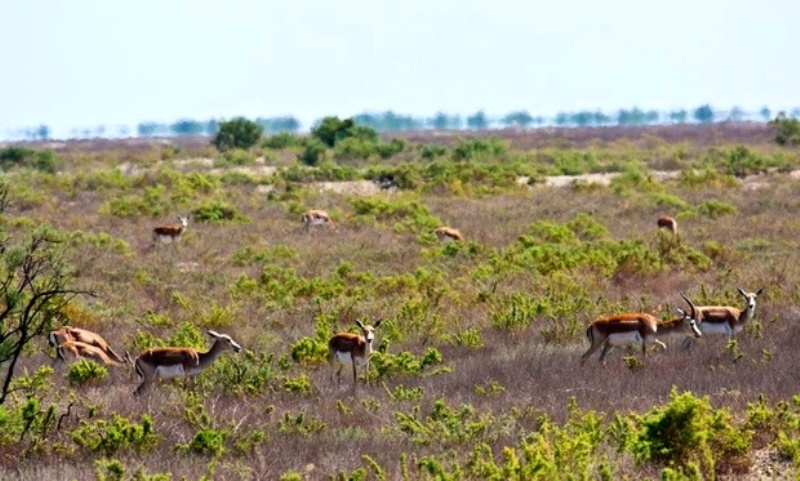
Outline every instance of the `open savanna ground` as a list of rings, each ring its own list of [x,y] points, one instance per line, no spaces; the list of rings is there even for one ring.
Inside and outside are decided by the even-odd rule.
[[[308,167],[305,138],[269,139],[250,151],[215,152],[205,141],[145,143],[107,142],[17,147],[3,179],[7,193],[0,216],[5,272],[15,269],[19,250],[46,225],[56,258],[70,266],[67,286],[92,293],[71,298],[55,321],[97,331],[119,352],[137,354],[152,346],[191,346],[205,351],[212,343],[208,330],[230,335],[245,351],[224,354],[188,389],[177,381],[160,382],[134,398],[138,380],[129,367],[55,363],[45,336],[31,342],[15,367],[14,390],[0,407],[0,478],[7,479],[486,479],[756,479],[797,476],[800,459],[800,251],[800,182],[792,173],[800,167],[800,151],[775,145],[766,126],[733,124],[673,128],[489,133],[461,138],[452,133],[420,134],[378,141],[393,148],[376,153],[353,141],[326,150]],[[731,343],[723,336],[705,336],[686,351],[673,339],[666,350],[651,346],[646,355],[618,348],[601,365],[594,356],[581,367],[589,322],[606,315],[637,310],[670,320],[685,306],[680,291],[699,305],[745,306],[736,288],[762,292],[753,318]],[[345,370],[338,383],[326,361],[328,338],[340,331],[356,332],[356,319],[370,325],[380,319],[367,383]],[[188,217],[188,227],[175,244],[152,243],[153,227],[178,224],[177,215]],[[550,175],[615,174],[599,185],[580,180],[556,186],[545,182]],[[300,217],[308,209],[324,209],[337,225],[303,228]],[[440,242],[432,231],[441,225],[459,229],[463,242]],[[661,214],[677,219],[677,235],[655,227]]]

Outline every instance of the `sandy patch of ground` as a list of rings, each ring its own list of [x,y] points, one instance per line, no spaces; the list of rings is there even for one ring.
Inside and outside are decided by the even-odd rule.
[[[340,194],[363,196],[369,196],[376,195],[385,191],[378,185],[372,181],[364,180],[358,181],[336,182],[318,182],[311,185],[321,191],[328,191]]]

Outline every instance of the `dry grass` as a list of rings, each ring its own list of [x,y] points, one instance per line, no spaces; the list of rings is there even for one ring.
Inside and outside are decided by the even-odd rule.
[[[526,408],[563,422],[572,397],[580,407],[604,413],[641,413],[668,401],[673,386],[710,398],[714,406],[728,406],[739,415],[761,394],[774,403],[798,395],[796,366],[800,363],[798,309],[800,221],[794,216],[800,202],[800,183],[785,173],[768,176],[769,188],[693,189],[665,179],[662,189],[693,206],[712,200],[731,204],[739,213],[714,219],[701,216],[680,220],[682,244],[700,251],[711,241],[724,248],[707,272],[673,269],[651,276],[609,278],[590,272],[571,274],[608,303],[674,311],[680,290],[698,298],[702,285],[710,299],[722,300],[740,286],[748,290],[765,287],[756,313],[761,332],[751,329],[740,336],[738,349],[744,356],[736,363],[720,338],[703,338],[690,353],[671,346],[668,352],[651,351],[641,369],[626,368],[619,348],[603,367],[593,358],[582,369],[578,359],[587,347],[581,333],[563,343],[545,344],[542,339],[543,319],[518,332],[501,331],[490,327],[491,304],[478,299],[488,288],[469,273],[492,252],[501,252],[537,221],[563,222],[587,212],[608,230],[608,239],[638,240],[655,250],[660,238],[654,222],[662,210],[645,195],[620,196],[608,187],[585,189],[538,186],[477,198],[419,195],[417,200],[481,249],[478,255],[435,256],[436,245],[425,245],[416,234],[397,234],[393,223],[356,217],[346,191],[304,189],[295,201],[307,208],[324,208],[334,213],[339,230],[314,229],[305,235],[291,203],[260,192],[256,185],[230,185],[211,194],[235,206],[250,221],[223,225],[192,223],[178,245],[149,246],[151,227],[171,220],[176,212],[157,218],[104,215],[103,206],[120,192],[109,190],[71,191],[50,180],[34,180],[48,198],[31,208],[12,207],[10,219],[29,218],[68,232],[104,233],[128,243],[127,251],[83,245],[71,252],[79,285],[94,288],[100,297],[81,301],[80,310],[114,347],[132,348],[138,331],[167,338],[181,322],[197,323],[215,308],[229,308],[234,322],[215,328],[230,335],[252,352],[287,356],[294,341],[314,334],[316,320],[325,314],[335,317],[338,329],[348,329],[356,318],[383,318],[407,335],[390,345],[389,352],[422,354],[427,347],[438,348],[451,372],[435,375],[389,377],[369,386],[331,385],[328,369],[291,364],[261,393],[231,397],[209,385],[201,403],[219,428],[229,429],[232,437],[259,429],[268,439],[240,456],[229,450],[216,465],[214,479],[274,479],[292,469],[313,480],[365,466],[361,456],[369,455],[385,469],[390,480],[400,477],[400,453],[435,456],[464,446],[416,445],[397,431],[395,412],[409,412],[416,403],[424,414],[441,397],[451,406],[466,404],[495,416]],[[81,401],[55,439],[67,444],[65,432],[87,419],[89,405],[106,417],[113,412],[134,419],[150,413],[161,440],[156,451],[116,455],[129,466],[196,479],[208,472],[209,455],[178,455],[170,447],[191,441],[195,429],[184,420],[186,394],[173,383],[155,387],[142,399],[133,399],[134,380],[123,370],[97,386],[74,389],[59,374],[49,399],[64,413],[73,389]],[[351,264],[353,273],[371,273],[374,281],[426,269],[441,274],[448,291],[425,314],[434,336],[401,325],[410,292],[371,289],[354,281],[334,298],[317,299],[312,291],[282,305],[265,296],[242,296],[231,288],[240,276],[258,280],[266,266],[283,266],[304,279],[329,279],[343,263]],[[18,479],[87,479],[94,475],[93,455],[40,456],[33,453],[20,460],[0,451],[0,474]],[[517,146],[548,146],[557,141],[580,147],[594,140],[644,142],[640,132],[593,130],[509,136]],[[749,125],[733,131],[701,127],[663,135],[669,142],[696,142],[703,147],[731,140],[761,142],[767,137],[761,127]],[[542,297],[560,284],[531,267],[501,278],[491,299],[516,292]],[[326,428],[309,435],[281,432],[278,426],[286,413],[318,419]],[[520,432],[537,428],[535,417],[490,441],[496,453],[505,445],[517,445]],[[637,467],[623,454],[612,454],[624,476],[658,476],[653,467]],[[303,395],[284,390],[280,379],[303,374],[309,375],[312,393]],[[451,337],[467,328],[478,328],[485,346],[472,348],[455,345]],[[397,401],[390,394],[399,385],[424,392],[420,402]],[[22,368],[31,370],[48,361],[43,340],[38,352],[24,359]],[[89,149],[113,163],[127,147],[114,144],[111,151],[95,144]],[[244,248],[266,253],[264,261],[233,262]],[[599,305],[571,315],[583,325],[602,312]],[[143,322],[150,312],[169,320],[170,326],[156,327]],[[492,395],[480,391],[491,382],[502,388]],[[378,333],[378,344],[389,334],[382,328]],[[390,200],[401,194],[378,193]],[[133,152],[153,153],[136,145]]]

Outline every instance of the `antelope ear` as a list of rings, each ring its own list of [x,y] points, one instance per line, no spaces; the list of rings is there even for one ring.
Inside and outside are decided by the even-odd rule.
[[[747,293],[741,288],[737,288],[737,290],[742,296],[747,297]]]
[[[365,327],[361,321],[357,319],[356,321],[355,319],[355,323],[359,328],[364,329]]]
[[[756,293],[757,296],[759,296],[763,293],[764,289],[765,288],[760,288]]]
[[[382,321],[382,319],[380,319],[376,321],[373,325],[374,329],[375,328],[379,327]]]
[[[220,338],[221,336],[220,334],[212,330],[208,330],[207,333],[212,337],[216,338]]]
[[[685,316],[687,315],[685,311],[681,308],[676,308],[676,311],[683,316]]]

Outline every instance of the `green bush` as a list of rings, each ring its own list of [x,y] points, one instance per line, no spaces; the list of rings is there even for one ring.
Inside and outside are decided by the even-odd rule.
[[[211,201],[203,204],[191,211],[191,215],[194,222],[203,223],[213,223],[222,224],[235,221],[240,222],[246,222],[249,220],[237,210],[236,207],[222,201]]]
[[[106,367],[101,365],[94,361],[82,358],[70,365],[69,369],[67,373],[67,378],[72,384],[81,386],[87,384],[96,382],[105,378],[108,376],[108,371]]]
[[[80,426],[71,432],[73,442],[90,452],[97,452],[110,455],[129,448],[139,451],[151,449],[156,445],[159,438],[154,432],[152,419],[148,414],[141,415],[141,422],[137,423],[114,413],[111,420],[99,420],[92,422],[82,421]]]
[[[706,478],[714,478],[717,473],[749,465],[748,453],[753,432],[739,428],[732,423],[732,416],[727,408],[713,408],[707,397],[697,398],[690,392],[678,393],[677,388],[673,388],[670,395],[670,402],[665,406],[660,406],[637,418],[639,427],[639,432],[632,446],[632,450],[639,461],[651,461],[679,468],[689,468],[693,465],[697,465]]]
[[[243,117],[238,117],[228,121],[219,123],[219,129],[211,141],[211,142],[218,150],[223,151],[234,149],[249,149],[257,144],[263,133],[263,128],[258,124]]]
[[[796,118],[787,116],[784,112],[780,112],[777,117],[769,122],[769,125],[773,128],[774,134],[774,141],[780,145],[800,145],[800,121]]]
[[[294,147],[299,144],[298,137],[292,133],[282,132],[267,137],[262,143],[262,147],[277,150],[284,149],[290,147]]]
[[[307,141],[302,151],[297,156],[298,161],[307,166],[315,166],[324,160],[328,150],[326,144],[316,138],[312,138]]]
[[[19,147],[13,146],[0,149],[0,170],[7,171],[16,168],[29,168],[48,173],[55,173],[60,165],[61,162],[52,150],[46,150],[38,151],[24,147]]]

